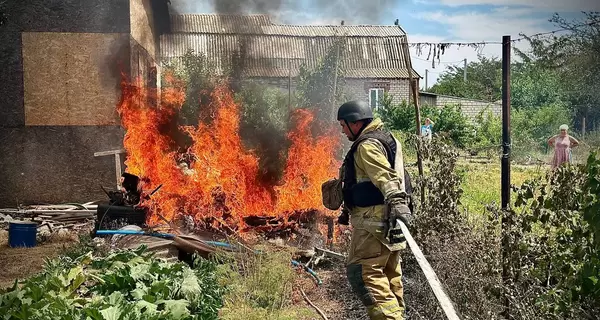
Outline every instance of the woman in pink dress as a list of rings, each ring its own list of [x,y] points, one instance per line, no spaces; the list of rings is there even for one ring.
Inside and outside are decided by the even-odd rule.
[[[561,133],[552,137],[548,140],[548,144],[554,148],[554,155],[552,163],[552,169],[556,168],[564,163],[571,163],[571,148],[579,145],[579,141],[574,138],[567,133],[568,127],[565,123],[559,127]]]

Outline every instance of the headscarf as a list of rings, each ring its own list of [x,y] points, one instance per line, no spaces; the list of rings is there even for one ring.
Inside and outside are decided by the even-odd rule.
[[[560,126],[559,129],[560,130],[568,130],[568,125],[564,124]]]

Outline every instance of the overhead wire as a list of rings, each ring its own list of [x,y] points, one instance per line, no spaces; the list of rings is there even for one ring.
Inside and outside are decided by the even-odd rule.
[[[592,22],[576,25],[572,27],[559,29],[547,32],[542,32],[534,34],[528,36],[520,33],[521,37],[515,39],[511,39],[510,42],[513,43],[518,42],[532,38],[538,38],[543,36],[552,35],[561,32],[571,31],[574,29],[586,26],[592,26],[600,24],[600,20]],[[475,46],[493,44],[503,44],[503,41],[481,41],[477,42],[408,42],[409,46],[426,45],[447,45],[470,46]]]
[[[441,64],[451,64],[460,63],[464,61],[465,60],[460,60],[456,61],[439,61],[436,63]],[[421,58],[415,56],[411,56],[411,58],[423,61],[429,61],[429,60]]]

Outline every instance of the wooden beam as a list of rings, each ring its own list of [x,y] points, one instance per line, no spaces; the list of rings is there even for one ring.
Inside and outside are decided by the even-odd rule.
[[[104,156],[117,154],[121,154],[126,153],[126,150],[122,149],[117,149],[119,150],[112,150],[108,151],[96,152],[94,153],[94,157]]]
[[[122,173],[121,162],[120,154],[126,153],[126,150],[122,149],[117,149],[119,150],[112,150],[108,151],[96,152],[94,154],[95,157],[103,156],[114,155],[115,159],[115,172],[117,184],[117,189],[121,189],[121,177]]]

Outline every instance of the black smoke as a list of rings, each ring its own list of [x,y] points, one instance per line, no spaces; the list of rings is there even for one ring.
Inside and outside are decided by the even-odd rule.
[[[343,20],[347,24],[380,24],[388,18],[390,25],[395,17],[387,16],[392,9],[397,7],[404,3],[409,3],[409,0],[331,0],[327,1],[319,0],[299,1],[291,0],[172,0],[172,13],[205,13],[228,14],[268,14],[277,22],[281,23],[302,25],[311,23],[315,20],[331,21],[337,24]]]

